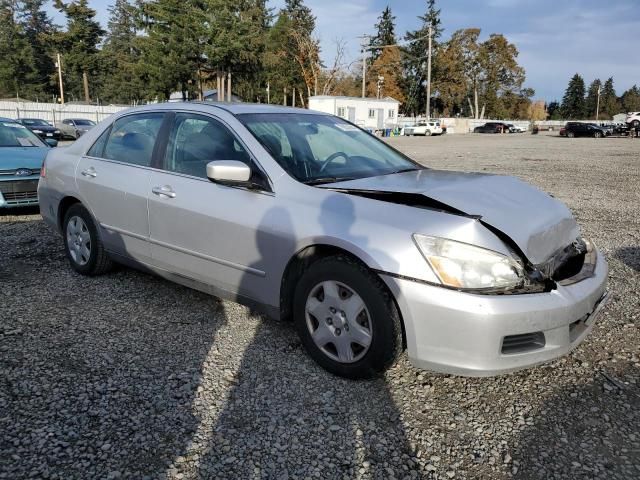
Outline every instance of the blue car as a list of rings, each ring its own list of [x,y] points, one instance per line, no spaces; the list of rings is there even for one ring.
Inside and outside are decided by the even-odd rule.
[[[44,159],[51,147],[56,146],[58,141],[51,139],[44,141],[23,125],[13,120],[0,117],[0,208],[37,205],[38,201],[37,190],[40,172]]]

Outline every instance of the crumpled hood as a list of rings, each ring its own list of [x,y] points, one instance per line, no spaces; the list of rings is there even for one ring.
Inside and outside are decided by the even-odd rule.
[[[420,194],[454,208],[466,214],[481,217],[483,222],[499,230],[513,240],[533,265],[542,264],[558,251],[574,242],[580,235],[579,228],[570,210],[561,202],[531,185],[514,177],[489,174],[471,173],[427,169],[322,185],[327,188],[346,189],[382,192],[399,192],[413,194]]]
[[[40,169],[45,157],[50,150],[48,147],[0,147],[0,170],[11,170],[21,168]]]

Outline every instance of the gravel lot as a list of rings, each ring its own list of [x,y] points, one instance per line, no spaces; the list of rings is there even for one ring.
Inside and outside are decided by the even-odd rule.
[[[567,357],[535,369],[491,379],[464,379],[415,370],[404,357],[384,378],[365,382],[345,381],[325,373],[305,355],[290,325],[258,317],[245,308],[124,268],[100,278],[83,278],[73,273],[64,258],[61,239],[46,228],[36,211],[0,213],[0,478],[253,478],[387,478],[575,478],[632,479],[640,476],[640,139],[566,139],[547,135],[449,136],[438,138],[392,138],[391,144],[433,167],[514,174],[561,198],[574,210],[585,232],[605,253],[610,263],[613,300],[585,343]]]

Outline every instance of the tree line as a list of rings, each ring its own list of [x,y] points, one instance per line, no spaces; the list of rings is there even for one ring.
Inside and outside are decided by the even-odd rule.
[[[635,84],[618,97],[614,85],[613,77],[608,78],[604,83],[596,77],[587,88],[583,77],[577,73],[570,79],[561,102],[555,101],[550,103],[547,108],[549,117],[553,119],[593,119],[610,120],[615,114],[634,111],[640,111],[640,88]]]
[[[344,41],[337,41],[331,65],[323,64],[314,13],[300,0],[286,0],[284,7],[275,13],[264,0],[113,0],[106,29],[102,28],[87,0],[54,0],[54,5],[66,18],[66,28],[55,25],[44,9],[46,0],[0,0],[0,97],[49,100],[59,94],[56,54],[61,55],[66,100],[85,100],[85,79],[91,101],[125,104],[167,100],[172,92],[181,92],[185,99],[199,98],[203,89],[215,87],[218,76],[232,76],[233,92],[246,101],[280,103],[306,105],[310,96],[322,94],[361,96],[362,63],[346,64]],[[526,71],[517,63],[518,49],[501,34],[492,34],[482,41],[479,28],[458,30],[445,39],[436,0],[424,0],[424,15],[418,16],[420,27],[401,36],[396,33],[395,18],[389,6],[383,10],[365,46],[367,67],[365,89],[368,96],[394,97],[401,102],[403,111],[411,116],[425,112],[426,104],[427,54],[430,28],[432,33],[432,60],[431,105],[434,116],[469,116],[479,118],[530,118],[534,91],[524,86]]]

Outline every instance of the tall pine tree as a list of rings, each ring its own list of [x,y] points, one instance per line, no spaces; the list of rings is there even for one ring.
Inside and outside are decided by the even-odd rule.
[[[18,7],[16,0],[0,0],[0,97],[21,97],[34,100],[38,95],[42,95],[42,90],[38,77],[38,73],[33,49],[28,40],[22,25],[17,21]]]
[[[637,85],[633,85],[631,88],[624,92],[621,98],[621,102],[622,106],[624,112],[640,111],[640,89]]]
[[[395,17],[392,13],[389,6],[387,6],[378,18],[378,22],[375,26],[376,34],[371,38],[370,43],[371,47],[388,45],[392,45],[397,43],[395,32]],[[383,50],[381,49],[374,49],[369,51],[371,52],[370,63],[372,63],[382,54]]]
[[[36,90],[40,91],[47,94],[55,94],[57,90],[56,87],[56,78],[54,74],[55,66],[53,58],[55,54],[52,44],[53,36],[57,30],[53,22],[44,9],[45,0],[22,0],[19,11],[18,17],[24,31],[25,36],[30,45],[33,52],[34,61],[34,65],[36,73]]]
[[[443,32],[440,16],[440,9],[436,8],[436,0],[427,0],[427,9],[425,14],[418,17],[421,22],[421,27],[414,31],[407,32],[406,39],[410,44],[404,49],[405,57],[405,91],[406,103],[404,107],[405,111],[413,115],[418,114],[424,110],[426,103],[426,95],[425,84],[427,77],[426,65],[427,67],[428,38],[429,26],[432,30],[432,84],[437,75],[438,63],[437,54],[439,39]],[[436,90],[432,87],[432,93]]]
[[[609,120],[611,120],[614,115],[620,113],[621,106],[620,105],[615,91],[613,78],[611,76],[604,84],[601,95],[601,106],[602,118]]]
[[[602,87],[602,83],[600,79],[594,79],[588,88],[585,103],[585,114],[586,118],[595,118],[598,107],[598,97],[601,92]]]
[[[101,73],[98,51],[98,46],[102,37],[105,33],[96,19],[96,11],[88,6],[88,0],[74,0],[66,4],[61,0],[55,0],[55,7],[66,15],[67,21],[67,31],[56,33],[57,44],[61,51],[63,59],[65,92],[68,100],[75,99],[85,99],[83,83],[83,75],[87,74],[90,95],[98,89]]]
[[[567,119],[580,119],[585,117],[585,83],[583,78],[577,72],[571,79],[563,97],[561,108],[563,116]]]

